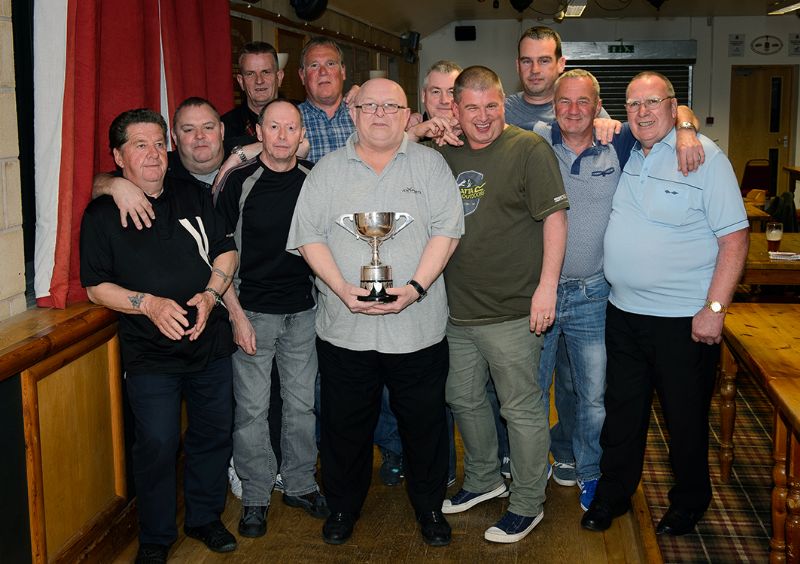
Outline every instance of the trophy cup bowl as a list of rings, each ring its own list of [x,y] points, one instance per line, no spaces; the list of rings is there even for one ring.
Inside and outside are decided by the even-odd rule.
[[[372,251],[372,259],[370,264],[361,267],[361,287],[370,291],[369,296],[358,296],[358,301],[372,301],[386,303],[394,301],[398,298],[385,292],[387,288],[393,287],[392,272],[391,266],[382,264],[377,250],[384,241],[395,236],[414,220],[409,214],[401,212],[357,212],[342,215],[337,222],[341,226],[356,237],[369,243]],[[355,230],[344,223],[346,219],[352,222]],[[397,222],[401,219],[405,220],[398,227]]]

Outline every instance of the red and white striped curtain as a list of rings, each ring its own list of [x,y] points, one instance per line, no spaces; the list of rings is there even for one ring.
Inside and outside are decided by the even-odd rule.
[[[171,109],[188,96],[204,96],[221,109],[232,107],[229,4],[226,0],[52,0],[35,4],[34,25],[35,156],[37,217],[35,264],[35,290],[39,306],[63,308],[70,303],[87,299],[79,279],[79,233],[82,214],[91,197],[92,178],[96,172],[111,170],[114,166],[107,142],[107,130],[114,117],[127,109],[146,107],[162,112],[169,124]]]

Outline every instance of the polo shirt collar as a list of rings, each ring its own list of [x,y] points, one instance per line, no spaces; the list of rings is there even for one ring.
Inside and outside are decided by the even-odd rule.
[[[362,161],[355,148],[355,145],[358,140],[358,132],[354,131],[348,139],[345,146],[346,148],[346,153],[348,160],[353,160]],[[404,132],[402,141],[399,147],[395,153],[395,157],[400,154],[406,154],[409,141],[407,133]]]

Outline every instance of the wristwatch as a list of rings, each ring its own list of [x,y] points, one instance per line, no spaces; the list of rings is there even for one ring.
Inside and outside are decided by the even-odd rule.
[[[416,301],[419,302],[423,300],[427,295],[427,291],[415,280],[412,279],[407,282],[408,285],[410,285],[418,292],[419,296]]]
[[[724,313],[728,311],[728,306],[723,305],[718,301],[711,301],[707,300],[704,307],[709,309],[715,313]]]
[[[241,145],[236,145],[238,146],[233,147],[231,151],[232,153],[237,155],[242,162],[246,162],[247,158],[245,153]]]
[[[681,130],[682,129],[690,129],[696,131],[696,128],[692,122],[688,121],[682,121],[684,122],[680,122],[677,126],[677,129]]]

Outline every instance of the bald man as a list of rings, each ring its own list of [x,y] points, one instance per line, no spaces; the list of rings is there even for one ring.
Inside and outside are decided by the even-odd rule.
[[[384,384],[389,388],[392,409],[397,416],[404,453],[408,494],[420,525],[424,542],[434,546],[448,545],[452,532],[441,511],[447,480],[448,435],[445,419],[444,387],[448,369],[448,349],[444,331],[448,312],[442,271],[463,232],[463,214],[455,181],[445,161],[436,151],[408,141],[404,128],[409,116],[406,97],[399,85],[383,78],[365,82],[349,110],[356,129],[343,147],[323,157],[307,177],[296,206],[286,249],[302,255],[315,273],[320,294],[316,321],[318,358],[322,384],[321,443],[322,473],[331,514],[323,527],[323,539],[330,544],[343,544],[351,536],[369,487],[372,470],[372,442]],[[396,287],[386,288],[387,301],[368,300],[372,291],[360,286],[360,272],[369,248],[335,223],[343,214],[372,211],[406,212],[415,220],[380,248],[382,255],[391,266]]]

